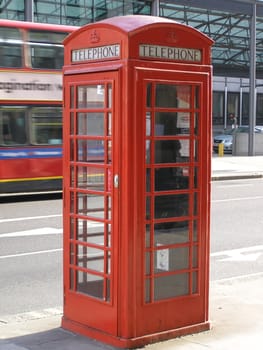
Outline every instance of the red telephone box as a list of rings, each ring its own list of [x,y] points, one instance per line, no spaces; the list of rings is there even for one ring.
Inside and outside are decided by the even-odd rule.
[[[62,327],[116,346],[132,348],[156,341],[209,329],[208,311],[210,193],[211,123],[211,60],[210,55],[212,40],[193,28],[163,18],[148,16],[125,16],[112,18],[84,26],[65,39],[64,94],[64,311]]]

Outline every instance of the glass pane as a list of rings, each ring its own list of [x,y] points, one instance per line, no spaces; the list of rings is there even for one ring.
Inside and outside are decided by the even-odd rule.
[[[112,113],[108,113],[108,122],[107,135],[110,136],[112,135]]]
[[[37,144],[62,145],[62,108],[51,108],[43,107],[41,108],[32,108],[32,127],[31,131],[32,139],[32,143]]]
[[[190,157],[190,143],[188,139],[181,139],[180,142],[180,147],[181,145],[180,152],[180,160],[177,160],[183,162],[188,162]]]
[[[189,277],[188,273],[183,273],[185,274],[172,275],[159,277],[155,278],[154,283],[154,300],[160,300],[189,294]]]
[[[77,248],[77,264],[79,267],[88,268],[89,270],[93,270],[99,272],[104,273],[104,251],[99,249],[78,245]]]
[[[151,270],[151,254],[150,252],[146,252],[145,257],[145,274],[148,275],[150,274]]]
[[[177,195],[172,195],[156,196],[155,199],[155,218],[166,218],[177,217],[188,216],[189,214],[189,195],[187,194],[179,194]]]
[[[159,112],[155,113],[155,135],[158,136],[169,136],[185,134],[189,134],[190,124],[190,113],[186,112]]]
[[[75,222],[74,218],[70,218],[70,239],[74,239],[75,237],[75,233],[74,235],[75,231]]]
[[[23,109],[4,107],[0,109],[1,132],[0,139],[2,144],[10,146],[15,145],[24,145],[28,143],[27,137],[28,135],[27,130],[26,115],[26,111]]]
[[[147,164],[149,164],[151,161],[151,149],[150,144],[151,146],[151,141],[147,140],[146,141],[146,152],[145,156],[146,160],[145,158]]]
[[[74,86],[70,86],[70,108],[74,108],[74,104],[75,106],[74,102],[75,98],[74,93]]]
[[[182,108],[186,109],[190,108],[191,96],[191,86],[189,85],[179,85],[157,84],[156,87],[156,107],[177,108]]]
[[[198,292],[198,274],[197,272],[193,272],[192,275],[192,293],[194,294]]]
[[[78,128],[77,133],[78,135],[99,136],[104,136],[104,113],[100,113],[99,112],[95,113],[77,113],[77,122]]]
[[[98,191],[104,191],[104,169],[101,168],[91,167],[78,166],[77,169],[77,187],[81,188],[97,190]]]
[[[76,289],[77,291],[99,299],[104,299],[103,290],[104,292],[104,278],[99,276],[93,275],[85,272],[79,271],[77,271],[77,285]]]
[[[163,141],[155,141],[155,163],[172,163],[181,162],[182,142],[188,141],[189,140],[167,140]]]
[[[199,135],[200,131],[199,130],[199,113],[195,113],[194,116],[194,131],[195,135]]]
[[[70,263],[71,265],[75,265],[75,246],[74,244],[70,244]]]
[[[154,225],[154,242],[155,246],[162,245],[169,245],[189,242],[189,222],[187,221],[177,221],[172,222],[166,222]]]
[[[110,84],[108,84],[108,106],[106,107],[111,108],[112,108],[112,85]]]
[[[145,282],[145,302],[148,303],[151,301],[150,294],[151,296],[150,290],[151,286],[151,282],[150,284],[151,280],[150,279],[146,279]]]
[[[96,218],[104,218],[104,196],[102,195],[94,195],[81,193],[77,193],[78,214],[83,215],[84,215]]]
[[[153,84],[149,83],[147,85],[147,91],[146,102],[146,106],[149,107],[151,106],[151,102],[152,90],[152,85]]]
[[[191,92],[192,86],[188,85],[180,85],[178,86],[177,87],[177,95],[178,103],[177,107],[186,109],[190,108],[191,98]]]
[[[178,106],[177,101],[177,86],[173,85],[163,84],[157,84],[156,87],[156,97],[155,106],[158,107],[164,107],[175,108]]]
[[[176,248],[166,249],[168,248],[163,249],[159,249],[155,251],[155,273],[157,273],[165,271],[174,271],[184,269],[188,269],[189,267],[189,248],[187,247],[184,247],[180,248]]]
[[[193,268],[197,268],[198,266],[198,246],[193,246],[192,257],[192,266]]]
[[[151,198],[152,197],[148,196],[146,198],[146,214],[145,212],[146,216],[146,219],[149,219],[151,215]]]
[[[151,169],[146,169],[146,192],[150,192],[151,188]]]
[[[200,101],[199,103],[200,99],[199,97],[200,95],[200,90],[199,86],[195,86],[194,89],[194,93],[195,101],[194,106],[195,108],[199,108],[200,106]]]
[[[198,241],[198,233],[197,222],[198,221],[194,220],[193,225],[193,241],[196,242]]]
[[[151,114],[150,112],[146,112],[146,136],[150,136],[151,134]]]
[[[151,243],[151,235],[150,228],[151,226],[147,224],[145,228],[145,243],[146,247],[150,247]]]
[[[74,269],[70,269],[70,289],[73,290],[75,289],[75,276],[76,278],[75,274],[75,270]]]
[[[14,28],[7,27],[4,27],[0,28],[0,66],[3,67],[11,67],[15,68],[22,67],[22,47],[23,49],[22,42],[23,44],[22,38],[22,34],[18,29]]]
[[[102,140],[78,140],[77,143],[77,160],[83,162],[103,162],[104,160],[104,141]]]
[[[89,243],[95,244],[100,246],[104,246],[104,225],[103,223],[90,220],[80,219],[76,219],[77,229],[77,240]]]
[[[78,102],[77,107],[80,108],[88,108],[93,109],[104,108],[105,93],[103,85],[89,85],[85,86],[78,86],[77,91],[77,96]]]
[[[75,125],[74,120],[74,114],[72,111],[70,114],[70,135],[74,135],[74,123]]]
[[[155,169],[155,191],[164,191],[182,189],[188,189],[189,187],[189,168],[187,167],[169,167],[165,168],[161,168]]]

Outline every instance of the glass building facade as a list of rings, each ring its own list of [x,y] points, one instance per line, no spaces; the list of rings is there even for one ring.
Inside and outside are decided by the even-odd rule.
[[[238,118],[239,124],[249,124],[249,91],[252,57],[251,52],[255,52],[256,88],[257,99],[256,106],[256,124],[263,126],[263,1],[255,0],[153,0],[137,0],[133,1],[127,0],[0,0],[0,18],[4,19],[40,22],[81,26],[85,24],[115,16],[132,14],[147,15],[156,15],[172,19],[189,25],[205,33],[215,41],[212,51],[212,57],[214,73],[214,79],[213,122],[214,130],[219,131],[229,127],[230,123],[228,116],[234,113]],[[253,33],[253,22],[255,26],[255,39],[254,46],[251,40]]]

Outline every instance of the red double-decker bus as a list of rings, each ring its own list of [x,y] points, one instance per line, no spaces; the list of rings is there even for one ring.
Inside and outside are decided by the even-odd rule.
[[[64,51],[62,42],[66,36],[78,27],[4,20],[0,20],[0,151],[0,196],[9,193],[61,190],[62,186],[62,69],[64,58]]]

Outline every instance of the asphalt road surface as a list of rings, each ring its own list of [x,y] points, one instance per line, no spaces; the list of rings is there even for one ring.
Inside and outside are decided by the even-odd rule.
[[[28,313],[59,313],[62,309],[63,284],[62,267],[62,200],[58,197],[50,197],[42,196],[20,201],[16,200],[1,203],[0,218],[0,318],[7,317],[19,317]],[[211,236],[211,281],[226,279],[232,280],[238,276],[258,274],[263,271],[263,238],[262,234],[263,220],[262,212],[263,204],[263,180],[255,180],[215,181],[212,185]]]

